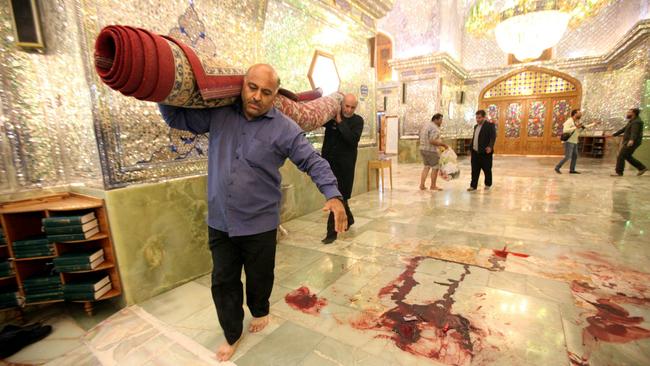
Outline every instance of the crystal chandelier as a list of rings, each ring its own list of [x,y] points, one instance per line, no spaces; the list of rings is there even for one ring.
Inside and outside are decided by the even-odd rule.
[[[570,14],[557,10],[540,10],[521,14],[506,18],[499,23],[495,29],[495,34],[497,42],[500,48],[506,53],[514,54],[518,60],[523,61],[535,59],[541,56],[542,52],[546,49],[554,46],[559,42],[566,31],[569,23],[570,18]]]
[[[493,31],[499,46],[504,52],[513,54],[521,61],[525,61],[538,58],[545,49],[555,46],[561,39],[569,27],[576,27],[585,19],[595,16],[599,11],[615,2],[617,0],[476,0],[470,10],[464,26],[468,32],[476,36],[487,36]]]

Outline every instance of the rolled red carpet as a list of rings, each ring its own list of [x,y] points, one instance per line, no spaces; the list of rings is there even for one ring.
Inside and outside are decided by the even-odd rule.
[[[95,68],[102,81],[111,88],[129,96],[142,100],[178,106],[194,108],[205,108],[231,104],[240,95],[244,76],[240,74],[233,74],[231,68],[206,68],[193,50],[188,46],[170,37],[158,35],[143,29],[126,26],[113,25],[105,27],[98,36],[95,45]],[[320,89],[297,94],[287,90],[281,89],[275,103],[276,107],[293,119],[305,130],[311,130],[322,125],[334,117],[340,107],[342,96],[338,93],[323,98]]]

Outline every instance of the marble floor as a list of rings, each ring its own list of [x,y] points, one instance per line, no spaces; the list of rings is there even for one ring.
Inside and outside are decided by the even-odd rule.
[[[469,170],[467,161],[463,161],[460,179],[442,183],[443,192],[418,191],[420,165],[399,165],[394,172],[394,189],[358,195],[350,201],[356,224],[332,245],[321,245],[326,219],[320,210],[284,224],[289,233],[278,243],[275,285],[271,299],[271,324],[259,334],[246,333],[232,362],[237,365],[558,365],[650,365],[650,239],[650,176],[611,178],[612,163],[581,158],[578,167],[582,175],[556,174],[551,170],[557,158],[535,157],[496,157],[493,189],[467,192]],[[208,275],[137,305],[121,310],[85,333],[69,324],[68,337],[59,329],[62,345],[47,344],[49,337],[3,362],[63,365],[216,365],[212,351],[224,340],[210,296]],[[56,346],[61,352],[47,351]]]

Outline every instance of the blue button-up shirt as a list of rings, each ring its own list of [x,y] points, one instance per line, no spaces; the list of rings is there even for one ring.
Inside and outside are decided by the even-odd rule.
[[[274,107],[264,115],[250,121],[245,118],[240,103],[235,105],[208,109],[192,109],[160,105],[160,110],[165,121],[170,127],[189,131],[198,134],[209,133],[208,184],[208,225],[215,229],[226,232],[231,236],[253,235],[275,229],[279,224],[279,206],[281,198],[281,176],[279,169],[288,157],[301,171],[310,175],[320,191],[328,199],[341,196],[337,186],[337,181],[332,172],[329,165],[313,148],[298,125]]]

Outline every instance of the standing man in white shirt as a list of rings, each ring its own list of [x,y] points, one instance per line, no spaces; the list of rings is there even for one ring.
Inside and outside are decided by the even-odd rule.
[[[578,150],[578,141],[580,132],[590,126],[584,126],[581,122],[582,112],[577,109],[571,110],[571,117],[564,122],[562,133],[571,133],[570,137],[564,143],[564,149],[565,153],[564,157],[556,166],[554,170],[558,174],[562,174],[560,169],[567,160],[571,159],[569,174],[581,174],[576,169]]]
[[[420,130],[420,151],[423,161],[424,166],[421,175],[420,186],[420,190],[426,190],[426,180],[430,170],[431,170],[431,181],[430,190],[439,191],[443,189],[436,186],[439,167],[440,156],[439,147],[446,149],[449,147],[440,140],[440,129],[443,119],[443,115],[437,112],[432,118],[430,122],[426,122]]]

